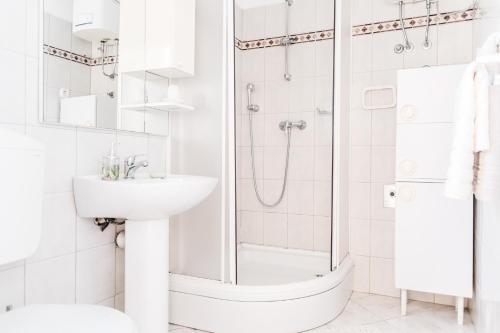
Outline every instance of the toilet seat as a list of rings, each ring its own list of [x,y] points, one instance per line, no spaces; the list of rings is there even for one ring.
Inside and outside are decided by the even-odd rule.
[[[5,333],[137,333],[134,323],[128,316],[121,312],[111,308],[97,305],[30,305],[0,315],[0,332]]]

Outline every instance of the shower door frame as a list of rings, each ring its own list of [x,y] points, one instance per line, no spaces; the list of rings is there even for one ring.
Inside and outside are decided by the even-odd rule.
[[[223,133],[220,145],[223,152],[221,177],[222,199],[218,207],[221,211],[220,274],[220,279],[209,279],[177,274],[172,274],[170,282],[170,317],[173,323],[206,331],[231,333],[235,332],[250,333],[260,332],[265,333],[288,332],[299,332],[311,330],[335,319],[345,307],[352,292],[354,263],[348,254],[348,195],[349,129],[350,43],[351,33],[349,4],[342,1],[335,1],[335,28],[336,32],[335,45],[335,65],[334,82],[339,84],[334,85],[333,144],[332,221],[335,221],[331,250],[331,259],[332,271],[322,278],[280,285],[264,286],[252,286],[236,285],[236,176],[234,122],[235,122],[234,87],[234,37],[233,15],[229,13],[234,13],[233,0],[223,0],[224,15],[223,38],[223,72],[222,117]],[[342,12],[343,22],[338,16]]]
[[[237,235],[237,204],[236,195],[237,191],[236,176],[236,120],[235,113],[236,109],[235,88],[236,84],[235,61],[235,0],[225,0],[225,11],[232,14],[226,16],[225,29],[226,46],[225,59],[226,66],[224,76],[226,113],[225,113],[227,146],[225,145],[227,159],[228,163],[226,172],[227,178],[227,223],[223,221],[223,235],[227,230],[228,244],[222,244],[222,260],[228,265],[227,272],[224,263],[222,267],[222,281],[237,285],[237,250],[238,246]],[[337,14],[345,10],[347,5],[342,5],[340,0],[334,0],[334,20],[333,63],[334,72],[332,74],[333,79],[332,86],[333,90],[332,99],[332,164],[331,211],[330,254],[330,271],[335,271],[343,260],[340,256],[340,244],[339,239],[341,232],[340,224],[343,217],[341,208],[342,204],[342,197],[349,194],[343,193],[342,180],[346,173],[340,162],[345,148],[342,145],[340,126],[345,126],[345,119],[341,117],[341,112],[335,112],[342,107],[344,100],[340,98],[342,92],[336,82],[341,79],[342,72],[339,63],[337,62],[339,46],[344,43],[347,29],[349,38],[351,33],[350,22],[347,26]],[[230,252],[226,256],[223,252],[227,250]],[[350,124],[347,117],[347,126]]]

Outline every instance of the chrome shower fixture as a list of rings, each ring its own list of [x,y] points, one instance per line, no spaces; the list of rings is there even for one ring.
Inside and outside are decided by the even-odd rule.
[[[100,52],[101,50],[102,63],[102,67],[101,65],[103,75],[111,79],[115,79],[118,74],[117,73],[118,54],[119,46],[119,39],[117,38],[113,40],[105,38],[107,39],[100,40],[101,46],[98,48]],[[111,73],[106,73],[105,66],[105,61],[108,56],[109,58],[109,56],[114,56],[115,59],[113,69]],[[115,48],[116,50],[115,54],[111,55],[109,53],[109,49],[111,48]]]
[[[408,36],[404,23],[404,10],[405,0],[400,0],[398,1],[399,9],[399,15],[400,25],[403,33],[404,43],[405,44],[397,44],[394,49],[395,54],[400,54],[404,52],[405,51],[411,51],[414,49],[414,45],[410,42]]]
[[[307,125],[307,122],[303,120],[297,121],[295,122],[286,120],[279,123],[279,126],[280,130],[285,131],[292,130],[290,129],[296,128],[300,130],[302,130],[306,129]]]
[[[292,121],[286,120],[279,123],[279,127],[282,131],[286,132],[287,142],[286,154],[281,191],[278,197],[273,201],[265,201],[259,189],[256,176],[255,155],[255,147],[253,125],[253,121],[254,113],[258,111],[259,109],[258,105],[252,104],[251,97],[255,90],[254,84],[250,83],[247,86],[248,100],[247,109],[253,112],[248,112],[249,131],[250,141],[250,154],[252,174],[253,185],[257,200],[259,201],[262,206],[269,208],[275,207],[281,203],[284,197],[286,190],[288,179],[290,156],[290,150],[292,135],[292,130],[294,129],[305,130],[308,124],[303,120],[297,121]]]
[[[258,105],[252,103],[252,94],[254,93],[255,89],[255,85],[252,83],[248,83],[247,86],[247,99],[248,103],[247,106],[247,110],[253,112],[258,112],[260,109]]]
[[[430,0],[426,0],[426,11],[427,15],[426,20],[426,27],[425,38],[423,43],[422,46],[424,50],[428,50],[432,47],[432,43],[429,36],[430,30],[430,17],[431,13],[432,5],[433,2]],[[437,0],[434,1],[437,2]]]
[[[290,8],[293,4],[293,0],[285,0],[286,4],[287,4],[286,9],[286,35],[281,40],[281,45],[285,47],[285,68],[284,79],[287,81],[291,81],[292,77],[292,76],[289,71],[289,49],[290,45],[297,41],[298,37],[294,36],[290,36],[289,29],[290,31]]]
[[[399,55],[405,51],[413,51],[414,47],[413,43],[409,40],[406,28],[404,24],[404,6],[407,4],[414,4],[422,2],[425,2],[426,8],[426,28],[424,41],[421,47],[425,50],[432,48],[432,43],[430,39],[430,19],[432,7],[432,4],[437,4],[439,0],[397,0],[393,1],[399,6],[399,18],[400,24],[402,31],[404,40],[404,44],[397,44],[394,48],[394,52]]]

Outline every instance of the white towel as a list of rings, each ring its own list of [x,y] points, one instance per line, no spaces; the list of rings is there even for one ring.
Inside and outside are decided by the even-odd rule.
[[[465,72],[460,85],[456,102],[455,118],[455,132],[449,166],[445,193],[447,197],[458,199],[469,199],[475,191],[475,187],[477,172],[477,153],[488,150],[490,146],[489,117],[489,89],[491,82],[486,66],[475,62],[468,66]]]
[[[476,166],[477,174],[475,193],[477,199],[483,201],[500,201],[500,86],[497,86],[490,88],[490,112],[489,116],[490,126],[490,148],[486,151],[481,152],[479,155]]]
[[[481,167],[478,153],[490,150],[489,89],[493,80],[490,76],[486,65],[479,62],[473,62],[466,69],[459,88],[456,101],[455,112],[456,121],[455,126],[455,131],[445,191],[447,197],[459,199],[469,199],[476,190],[478,171]],[[500,40],[500,32],[490,37],[478,53],[481,57],[497,53]]]

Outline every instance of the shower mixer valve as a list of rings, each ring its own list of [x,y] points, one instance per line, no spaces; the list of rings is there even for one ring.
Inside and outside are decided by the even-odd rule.
[[[281,131],[290,130],[296,128],[300,130],[302,130],[306,129],[308,123],[303,120],[299,120],[301,121],[292,122],[294,121],[283,121],[279,123],[279,127]]]

